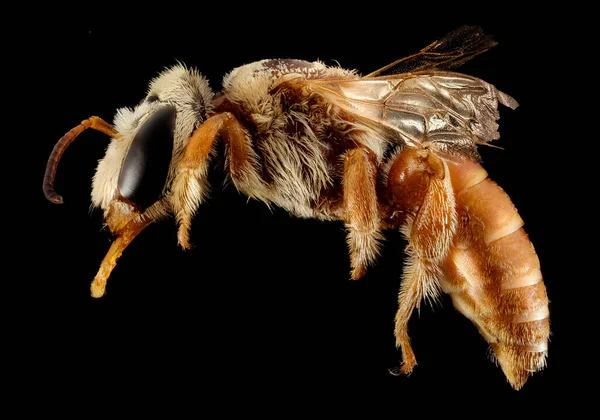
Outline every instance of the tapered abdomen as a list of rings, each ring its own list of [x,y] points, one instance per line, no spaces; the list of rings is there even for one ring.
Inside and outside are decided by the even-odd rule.
[[[495,357],[511,385],[516,389],[521,388],[531,373],[541,370],[545,365],[550,331],[548,301],[537,255],[523,228],[523,222],[507,194],[495,183],[488,178],[485,170],[479,165],[470,161],[459,164],[448,164],[455,195],[459,222],[453,246],[443,267],[444,277],[441,282],[442,289],[450,295],[455,307],[475,324],[490,345]]]

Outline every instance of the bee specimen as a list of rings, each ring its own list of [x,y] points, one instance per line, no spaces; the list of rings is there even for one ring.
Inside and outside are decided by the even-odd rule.
[[[222,91],[215,95],[203,75],[180,64],[164,71],[150,83],[146,97],[134,108],[118,109],[112,126],[96,116],[85,120],[59,139],[49,158],[43,185],[45,195],[53,203],[63,203],[53,186],[58,163],[68,144],[89,127],[112,137],[93,179],[92,203],[103,210],[106,227],[116,236],[90,288],[94,298],[104,295],[107,280],[123,251],[142,230],[155,221],[173,214],[178,225],[178,242],[182,248],[190,248],[189,234],[194,214],[209,195],[208,172],[221,141],[227,176],[237,190],[249,197],[282,208],[299,217],[343,222],[346,226],[352,279],[360,279],[377,258],[385,229],[399,229],[408,241],[395,328],[396,342],[402,353],[401,373],[410,374],[417,363],[408,336],[408,320],[423,300],[435,299],[442,291],[449,294],[456,309],[473,322],[490,346],[492,354],[515,389],[521,388],[530,374],[545,367],[549,330],[548,301],[537,254],[522,227],[523,223],[509,197],[486,175],[476,148],[498,138],[498,103],[516,109],[517,101],[480,79],[449,71],[496,44],[478,28],[463,26],[414,54],[365,76],[340,67],[293,59],[267,59],[238,67],[224,77]]]

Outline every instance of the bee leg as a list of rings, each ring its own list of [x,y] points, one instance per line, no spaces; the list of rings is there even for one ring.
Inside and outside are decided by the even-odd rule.
[[[367,266],[376,259],[379,253],[379,242],[383,238],[380,232],[380,223],[376,190],[376,184],[377,168],[371,152],[366,149],[358,148],[349,151],[345,156],[344,165],[343,194],[343,201],[345,213],[345,223],[347,230],[347,243],[350,251],[351,265],[351,279],[356,280],[365,275]]]
[[[189,233],[192,218],[201,203],[206,199],[209,188],[207,180],[210,158],[214,152],[215,139],[220,136],[225,143],[230,175],[236,187],[251,196],[250,191],[258,192],[263,184],[256,169],[258,158],[251,145],[249,136],[236,118],[230,112],[224,112],[208,119],[193,133],[183,152],[173,185],[173,205],[179,227],[178,232],[178,241],[181,247],[185,249],[190,248]]]
[[[447,166],[444,162],[425,151],[406,149],[397,156],[390,170],[388,178],[388,189],[391,199],[397,210],[408,214],[401,230],[408,242],[407,251],[408,260],[404,267],[399,296],[399,308],[395,318],[395,331],[396,343],[402,352],[403,363],[399,371],[404,374],[409,374],[417,364],[408,333],[408,323],[415,308],[419,309],[421,300],[435,300],[439,294],[440,267],[447,257],[456,230],[457,220],[454,196]]]
[[[423,299],[433,299],[437,298],[439,291],[437,280],[438,276],[437,266],[426,260],[415,255],[416,251],[410,249],[409,244],[409,258],[406,264],[402,279],[399,296],[399,307],[395,319],[395,332],[396,344],[402,353],[402,364],[400,368],[400,374],[410,374],[417,363],[415,355],[410,342],[410,338],[408,332],[408,323],[415,308],[418,310]]]

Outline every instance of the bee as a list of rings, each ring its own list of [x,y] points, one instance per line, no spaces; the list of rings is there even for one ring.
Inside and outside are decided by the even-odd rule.
[[[342,222],[346,228],[351,267],[350,278],[359,280],[377,260],[385,230],[400,230],[407,242],[394,333],[403,360],[396,374],[410,374],[417,364],[408,333],[408,320],[423,301],[436,300],[442,292],[449,294],[456,309],[473,322],[490,347],[490,353],[514,389],[520,389],[531,374],[545,368],[550,330],[548,300],[537,255],[523,228],[523,221],[507,194],[486,175],[477,147],[498,139],[499,104],[514,109],[519,105],[513,98],[480,79],[450,70],[497,44],[478,27],[464,26],[455,30],[416,53],[362,77],[356,70],[296,59],[268,59],[243,65],[224,75],[221,93],[213,93],[207,80],[197,70],[179,64],[167,69],[150,82],[146,96],[136,107],[118,109],[112,125],[97,117],[90,117],[65,134],[55,146],[49,158],[43,183],[44,195],[53,203],[64,202],[54,189],[54,180],[59,160],[70,143],[86,129],[98,130],[112,138],[93,178],[92,203],[103,210],[105,225],[115,237],[91,286],[92,297],[103,297],[108,279],[123,251],[141,231],[154,222],[173,215],[178,226],[177,241],[184,250],[190,248],[190,231],[194,215],[209,194],[208,172],[218,152],[222,150],[227,178],[238,191],[269,206],[277,206],[298,217]]]

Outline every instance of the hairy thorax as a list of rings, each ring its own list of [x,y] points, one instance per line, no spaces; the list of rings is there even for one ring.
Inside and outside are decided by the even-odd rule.
[[[362,144],[377,143],[376,149],[382,149],[372,133],[368,133],[354,121],[348,119],[340,110],[325,103],[321,97],[299,89],[293,89],[283,83],[294,78],[313,79],[355,79],[359,77],[352,71],[327,66],[322,63],[284,59],[278,60],[264,60],[239,67],[224,77],[223,94],[215,112],[231,111],[247,130],[249,140],[256,154],[256,164],[261,175],[261,186],[254,183],[238,186],[241,191],[267,203],[272,203],[285,209],[297,216],[324,219],[340,219],[341,191],[341,179],[343,175],[343,157],[348,150]]]

